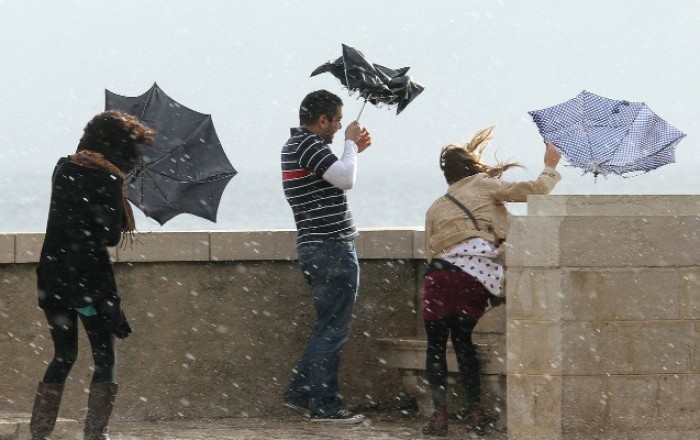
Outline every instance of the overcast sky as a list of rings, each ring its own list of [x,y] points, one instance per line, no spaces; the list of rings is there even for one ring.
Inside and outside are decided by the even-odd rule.
[[[312,69],[341,54],[341,42],[362,50],[369,60],[391,67],[411,66],[411,74],[427,88],[401,115],[367,106],[360,120],[373,132],[374,146],[360,156],[358,183],[349,196],[359,226],[421,226],[426,207],[446,189],[436,161],[441,145],[465,142],[474,131],[496,122],[499,126],[491,151],[484,158],[514,159],[527,165],[529,169],[505,174],[510,179],[534,178],[541,169],[543,147],[538,133],[527,112],[567,100],[584,89],[607,97],[646,102],[656,113],[689,135],[678,145],[677,163],[639,177],[600,179],[563,167],[564,180],[554,194],[688,194],[700,192],[698,141],[700,89],[700,2],[693,0],[584,0],[500,0],[419,1],[415,0],[303,1],[222,0],[197,2],[176,0],[103,2],[68,0],[56,1],[0,0],[0,119],[4,133],[0,140],[0,209],[4,212],[0,230],[43,231],[49,194],[49,176],[58,157],[73,152],[86,121],[104,108],[104,88],[130,97],[144,93],[156,80],[166,93],[186,106],[211,115],[230,161],[240,172],[225,191],[218,224],[181,215],[164,229],[263,229],[295,226],[280,185],[279,152],[297,118],[299,102],[308,91],[325,88],[345,98],[345,123],[356,117],[362,103],[348,97],[331,74],[309,78]],[[139,218],[140,230],[162,230],[155,222]]]

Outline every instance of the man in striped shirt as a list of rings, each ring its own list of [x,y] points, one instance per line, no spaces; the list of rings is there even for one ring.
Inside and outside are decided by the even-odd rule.
[[[283,186],[286,198],[292,209],[298,232],[297,246],[302,274],[311,286],[316,313],[316,324],[307,346],[296,368],[284,397],[285,404],[309,415],[313,422],[360,423],[365,417],[344,409],[338,387],[338,370],[343,347],[349,335],[359,281],[359,268],[354,242],[357,235],[352,216],[348,209],[345,191],[353,187],[356,175],[357,154],[371,145],[370,133],[355,120],[345,130],[344,152],[339,159],[329,148],[336,132],[341,129],[342,99],[327,91],[319,90],[306,95],[300,106],[300,127],[291,128],[291,136],[282,149],[281,158]]]

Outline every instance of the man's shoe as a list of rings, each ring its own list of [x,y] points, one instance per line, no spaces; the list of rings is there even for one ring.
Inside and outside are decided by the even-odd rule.
[[[308,418],[310,417],[310,412],[308,408],[308,404],[305,404],[299,401],[284,399],[283,405],[286,407],[294,410],[301,414],[303,417]]]
[[[311,415],[310,421],[315,422],[321,422],[343,424],[357,424],[362,422],[365,420],[365,416],[360,414],[355,414],[345,409],[341,409],[335,413],[326,415],[321,415],[317,414],[315,415]]]

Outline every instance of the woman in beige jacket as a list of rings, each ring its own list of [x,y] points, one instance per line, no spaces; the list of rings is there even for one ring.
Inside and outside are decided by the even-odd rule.
[[[499,245],[506,239],[507,217],[506,202],[525,202],[528,195],[548,194],[562,177],[555,169],[561,156],[553,145],[547,144],[544,159],[545,168],[536,180],[512,183],[500,180],[501,174],[509,168],[521,166],[514,162],[491,167],[481,163],[481,153],[490,141],[494,126],[477,133],[466,146],[448,145],[441,150],[440,165],[449,186],[447,194],[437,199],[426,212],[425,243],[429,268],[424,279],[423,298],[423,317],[428,340],[426,359],[427,374],[435,407],[435,415],[422,431],[429,435],[447,435],[446,385],[447,379],[446,344],[450,333],[466,392],[468,422],[477,434],[483,435],[487,419],[480,402],[480,376],[479,359],[471,338],[472,330],[490,302],[494,305],[501,303],[504,270],[498,251]]]

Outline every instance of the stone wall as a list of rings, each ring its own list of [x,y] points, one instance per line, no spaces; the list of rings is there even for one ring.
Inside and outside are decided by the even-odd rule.
[[[512,218],[509,237],[507,326],[508,374],[508,433],[512,439],[532,439],[686,440],[700,437],[700,196],[551,196],[530,198],[527,216]]]
[[[507,378],[507,422],[509,438],[535,440],[687,440],[700,438],[700,196],[551,196],[530,198],[527,216],[512,217],[507,260],[507,312],[486,313],[477,342],[496,342],[504,325],[507,332],[507,351],[489,365],[496,366],[505,358]],[[309,333],[314,318],[308,290],[297,267],[293,231],[264,232],[203,232],[138,234],[135,245],[113,250],[118,284],[135,333],[126,341],[118,341],[120,394],[115,411],[116,418],[149,419],[187,417],[268,416],[280,413],[280,396]],[[398,368],[390,365],[378,339],[422,339],[423,333],[418,307],[423,266],[422,232],[411,230],[363,230],[357,244],[363,270],[355,323],[341,369],[341,388],[350,407],[386,407],[404,394]],[[35,270],[43,234],[0,234],[0,413],[29,413],[36,384],[51,356],[51,343],[43,315],[36,305]],[[79,360],[69,379],[62,416],[76,418],[84,416],[90,364],[87,342],[82,334]]]
[[[315,317],[309,290],[297,266],[294,231],[267,232],[205,232],[137,234],[135,245],[112,250],[118,286],[134,332],[127,341],[118,341],[118,380],[122,389],[114,411],[117,418],[140,419],[276,415],[283,411],[280,399],[293,368],[304,347]],[[362,279],[353,330],[341,368],[341,388],[350,407],[394,406],[402,392],[398,369],[384,365],[375,339],[415,337],[417,330],[416,300],[421,251],[413,244],[417,231],[407,230],[363,231],[357,245],[361,260]],[[36,307],[35,270],[44,234],[0,234],[0,413],[30,413],[34,391],[52,355],[52,344],[42,311]],[[89,345],[81,329],[79,358],[68,381],[61,417],[81,418],[84,414],[91,375]]]

